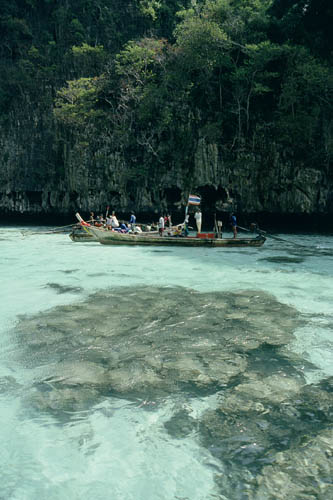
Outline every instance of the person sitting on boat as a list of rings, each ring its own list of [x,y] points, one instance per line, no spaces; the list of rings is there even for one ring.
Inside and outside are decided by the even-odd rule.
[[[182,235],[182,229],[183,229],[181,224],[179,224],[173,231],[173,236],[178,236],[178,237]]]
[[[90,212],[90,217],[88,221],[88,223],[94,223],[94,212]]]
[[[162,215],[159,219],[158,228],[159,226],[159,235],[162,236],[163,236],[163,232],[165,227],[165,221],[163,216]]]
[[[96,219],[95,226],[99,227],[103,226],[105,221],[104,222],[103,214],[101,214],[96,217]]]

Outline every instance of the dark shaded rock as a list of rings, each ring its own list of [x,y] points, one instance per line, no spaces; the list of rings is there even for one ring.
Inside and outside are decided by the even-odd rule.
[[[241,394],[241,388],[268,392],[269,383],[260,387],[260,374],[269,373],[272,379],[283,366],[288,378],[283,379],[284,385],[281,389],[281,397],[288,390],[297,374],[297,370],[278,353],[278,349],[292,340],[294,330],[300,322],[297,311],[276,301],[272,296],[264,292],[246,291],[227,293],[202,293],[178,287],[154,288],[143,287],[138,289],[124,288],[93,294],[85,302],[57,307],[42,314],[29,317],[22,317],[15,331],[22,363],[29,368],[38,368],[40,376],[27,400],[36,408],[56,412],[88,406],[111,395],[131,399],[150,400],[184,392],[194,397],[212,394],[229,387]],[[275,357],[276,363],[266,362],[261,349]],[[247,373],[248,365],[252,367],[252,379]],[[186,424],[180,434],[185,433]]]
[[[242,492],[248,491],[246,498],[309,498],[300,495],[310,491],[312,495],[319,486],[327,494],[328,489],[327,481],[332,472],[333,464],[332,458],[333,437],[332,433],[333,415],[332,409],[333,399],[332,393],[324,389],[332,380],[316,385],[304,385],[301,380],[289,379],[284,376],[275,376],[261,379],[248,373],[248,378],[253,381],[224,391],[221,403],[217,409],[207,411],[201,419],[199,429],[203,445],[209,449],[213,455],[229,465],[232,479],[221,481],[221,488],[232,490],[242,484]],[[239,476],[241,468],[247,468],[250,482],[246,485],[246,475]],[[319,443],[325,441],[326,451],[320,449]],[[286,494],[286,484],[289,488],[289,495]],[[258,494],[254,493],[258,486]],[[280,484],[285,478],[285,484]]]
[[[82,387],[78,390],[72,387],[60,387],[50,386],[48,391],[36,386],[24,396],[25,403],[37,410],[42,412],[46,411],[61,416],[65,413],[72,413],[89,409],[99,401],[100,396],[98,391],[92,388]]]
[[[293,309],[279,303],[271,296],[263,292],[201,293],[180,288],[144,288],[135,290],[126,288],[92,295],[86,302],[74,305],[58,307],[41,315],[23,319],[16,329],[18,341],[23,344],[26,355],[24,359],[33,365],[54,363],[54,377],[65,371],[64,384],[71,384],[72,377],[77,382],[77,371],[80,366],[81,375],[88,365],[103,366],[104,373],[93,382],[102,392],[111,391],[125,395],[154,391],[158,393],[168,393],[180,390],[197,391],[203,393],[214,392],[245,371],[248,362],[245,354],[263,344],[278,345],[289,343],[294,329],[299,324],[298,313]]]
[[[331,428],[321,430],[318,434],[304,442],[299,448],[292,448],[287,451],[276,454],[274,464],[265,466],[254,482],[255,489],[248,496],[249,500],[274,499],[284,499],[325,500],[332,498],[333,456],[333,430]]]
[[[190,406],[175,406],[175,412],[163,426],[169,436],[178,440],[195,435],[203,446],[222,464],[215,481],[226,498],[267,499],[279,498],[279,478],[302,496],[313,495],[314,486],[327,493],[332,450],[329,429],[332,425],[332,380],[328,379],[317,385],[307,385],[296,354],[289,355],[286,347],[293,339],[293,331],[302,323],[296,310],[280,303],[268,293],[254,291],[203,293],[181,288],[143,288],[123,288],[94,294],[81,303],[58,307],[39,315],[22,317],[15,330],[22,364],[37,371],[41,375],[25,392],[25,404],[39,411],[50,412],[63,421],[77,411],[87,410],[110,396],[154,402],[151,412],[167,397],[199,398],[213,393],[219,401],[218,408],[206,411],[195,419]],[[305,466],[303,449],[307,450],[305,456],[310,457],[312,452],[317,465]],[[306,470],[302,477],[301,468]]]
[[[164,425],[165,429],[167,430],[168,434],[175,438],[181,438],[185,437],[192,432],[197,429],[197,420],[190,416],[189,412],[185,409],[181,409],[174,414]]]

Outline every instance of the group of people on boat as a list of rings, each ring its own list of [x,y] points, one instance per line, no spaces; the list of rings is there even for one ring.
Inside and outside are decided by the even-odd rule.
[[[136,217],[134,211],[132,211],[128,222],[124,221],[119,221],[114,210],[110,214],[107,208],[106,215],[100,214],[95,217],[94,211],[90,213],[89,223],[95,226],[123,233],[138,233],[142,232],[142,225],[136,224]],[[159,236],[172,236],[185,237],[189,235],[189,213],[186,211],[184,222],[173,227],[170,214],[161,214],[157,224],[144,225],[144,231],[158,230]],[[194,213],[195,224],[196,223],[197,234],[200,235],[202,227],[202,213],[199,207]],[[233,238],[237,238],[237,220],[235,214],[231,212],[229,220],[233,234]],[[215,221],[215,236],[222,239],[222,221]]]
[[[167,215],[161,215],[158,222],[158,228],[159,236],[163,237],[164,236],[171,236],[184,237],[188,236],[189,232],[189,216],[190,215],[186,214],[184,222],[180,224],[176,225],[172,225],[171,217],[168,213]]]
[[[110,215],[107,211],[105,218],[102,214],[95,216],[94,212],[90,212],[90,217],[88,223],[93,225],[96,227],[102,227],[108,230],[112,230],[124,233],[130,232],[135,228],[135,232],[140,232],[141,228],[136,226],[136,218],[133,212],[131,214],[130,221],[127,223],[123,221],[119,222],[119,221],[114,211]]]
[[[167,215],[161,215],[158,222],[158,227],[159,235],[162,236],[163,236],[164,231],[167,229],[171,230],[172,226],[171,217],[168,213]]]

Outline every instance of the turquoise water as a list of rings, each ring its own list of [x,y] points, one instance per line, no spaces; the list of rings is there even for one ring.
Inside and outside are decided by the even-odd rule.
[[[26,500],[38,498],[151,500],[155,499],[332,498],[332,426],[333,328],[333,237],[318,235],[278,235],[284,239],[304,246],[297,246],[270,239],[259,249],[236,249],[109,247],[94,242],[74,244],[66,234],[41,234],[46,228],[3,227],[0,232],[1,316],[0,399],[1,411],[0,498]],[[316,470],[303,470],[306,453],[315,458]]]

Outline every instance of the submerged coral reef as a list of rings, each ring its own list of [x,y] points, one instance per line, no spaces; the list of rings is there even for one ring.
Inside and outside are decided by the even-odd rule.
[[[304,361],[288,351],[295,329],[305,321],[297,310],[279,302],[271,295],[257,290],[205,293],[179,287],[125,287],[93,294],[83,302],[54,308],[42,314],[21,318],[15,330],[20,362],[34,371],[33,379],[27,380],[22,392],[23,405],[36,412],[50,412],[62,422],[74,411],[85,410],[92,411],[98,402],[114,397],[143,402],[154,401],[157,407],[166,398],[201,398],[216,394],[218,404],[197,416],[188,405],[175,404],[175,413],[164,425],[165,432],[173,439],[178,440],[194,433],[199,443],[221,462],[221,469],[215,474],[222,498],[272,499],[277,498],[327,499],[332,493],[333,462],[332,403],[332,380],[309,386],[303,375]],[[1,384],[4,390],[18,389],[14,379]]]

